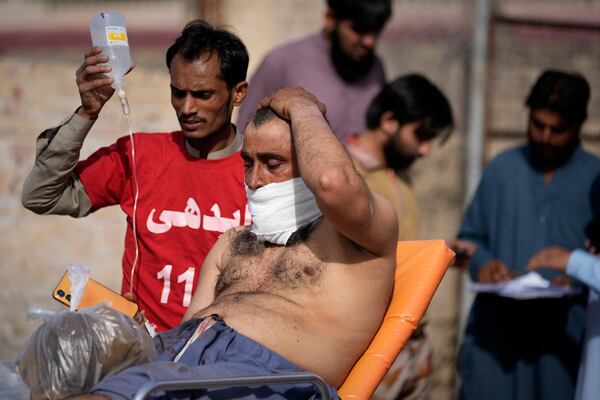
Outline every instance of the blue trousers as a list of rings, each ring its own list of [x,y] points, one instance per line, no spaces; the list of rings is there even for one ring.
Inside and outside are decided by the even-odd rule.
[[[199,319],[189,321],[171,330],[155,336],[155,346],[157,350],[158,358],[155,362],[130,368],[120,373],[105,379],[93,388],[92,393],[101,394],[114,399],[131,399],[140,386],[149,381],[156,381],[186,379],[202,379],[303,372],[303,369],[260,344],[229,327],[226,323],[217,316],[212,316],[217,322],[199,336],[185,351],[177,362],[173,362],[174,358],[184,347],[200,323]],[[158,400],[175,399],[266,399],[272,400],[287,399],[312,399],[317,397],[317,389],[311,384],[283,384],[273,385],[269,384],[258,387],[218,388],[189,391],[155,392],[149,398]],[[335,388],[330,388],[332,399],[340,399]]]

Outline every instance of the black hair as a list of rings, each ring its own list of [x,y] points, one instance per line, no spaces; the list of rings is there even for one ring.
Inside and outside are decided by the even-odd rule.
[[[289,125],[289,121],[281,117],[277,114],[269,107],[264,107],[266,108],[262,108],[255,113],[251,120],[252,125],[256,128],[258,128],[267,123],[274,120],[278,119],[285,122]]]
[[[422,140],[429,140],[441,134],[444,141],[449,137],[454,126],[454,122],[450,105],[445,95],[432,83],[426,78],[419,74],[410,74],[402,76],[387,84],[372,101],[367,111],[366,119],[368,129],[375,129],[379,127],[383,112],[391,111],[394,117],[401,125],[413,122],[421,122],[422,126],[417,131],[417,136]]]
[[[577,132],[587,117],[587,107],[590,94],[590,88],[586,79],[581,75],[577,73],[571,73],[555,70],[545,70],[537,80],[526,100],[526,105],[532,110],[538,108],[546,108],[559,114],[571,124],[575,126]]]
[[[353,29],[358,32],[377,32],[381,30],[391,15],[392,11],[391,4],[391,0],[327,0],[328,7],[332,10],[336,20],[351,20],[353,23]]]
[[[257,128],[273,120],[277,119],[281,119],[271,108],[267,107],[266,108],[262,108],[257,111],[251,119],[251,123]]]
[[[274,120],[278,119],[290,125],[290,121],[283,118],[276,113],[269,107],[265,107],[258,110],[251,119],[248,124],[252,124],[256,129],[267,123]],[[331,127],[326,115],[323,115],[323,117],[329,126]]]
[[[166,54],[166,64],[169,69],[172,61],[175,56],[179,54],[186,60],[192,62],[198,60],[202,55],[208,53],[211,57],[215,52],[219,58],[220,68],[223,79],[229,88],[246,79],[249,60],[247,49],[239,37],[223,28],[218,27],[216,28],[205,21],[197,19],[190,22],[185,26],[181,34],[169,48]]]

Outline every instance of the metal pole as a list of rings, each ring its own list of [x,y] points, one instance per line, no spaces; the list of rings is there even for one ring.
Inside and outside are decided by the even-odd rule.
[[[481,176],[486,122],[486,111],[487,67],[489,36],[492,5],[492,0],[475,0],[476,4],[475,10],[473,43],[471,57],[471,69],[469,99],[468,124],[466,150],[467,157],[465,174],[466,188],[465,204],[469,203],[476,189]],[[459,311],[459,339],[462,339],[467,317],[473,300],[473,294],[468,291],[469,276],[466,272],[462,275]]]

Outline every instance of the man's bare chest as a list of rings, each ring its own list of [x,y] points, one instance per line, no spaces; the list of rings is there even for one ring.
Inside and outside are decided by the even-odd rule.
[[[267,246],[258,254],[251,255],[245,254],[229,254],[224,260],[215,290],[215,295],[244,292],[252,292],[269,291],[285,289],[290,290],[298,290],[316,287],[321,280],[323,272],[322,263],[305,244],[301,243],[290,247],[276,246]]]

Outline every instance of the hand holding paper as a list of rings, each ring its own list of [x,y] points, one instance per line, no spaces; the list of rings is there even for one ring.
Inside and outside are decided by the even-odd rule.
[[[518,299],[551,298],[562,297],[568,295],[573,295],[579,293],[579,289],[563,286],[552,286],[550,281],[544,279],[541,275],[533,271],[509,281],[498,283],[475,283],[471,284],[471,290],[478,293],[493,293],[500,296]]]

